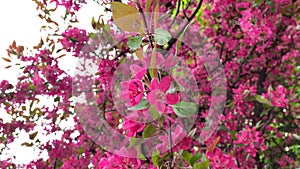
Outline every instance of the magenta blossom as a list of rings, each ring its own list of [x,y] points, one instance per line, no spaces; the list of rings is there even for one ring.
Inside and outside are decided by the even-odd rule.
[[[139,169],[141,166],[141,160],[137,158],[128,158],[128,156],[131,157],[137,156],[136,150],[132,149],[129,150],[123,147],[122,146],[121,150],[116,150],[116,154],[112,154],[106,153],[104,154],[108,157],[102,157],[99,163],[98,164],[98,168],[105,169],[128,169],[126,168]],[[118,154],[120,155],[117,155]]]
[[[146,72],[146,69],[138,65],[134,64],[130,66],[130,69],[132,73],[133,74],[135,79],[137,79],[142,80]]]
[[[127,134],[125,134],[129,137],[133,137],[133,136],[135,137],[137,132],[139,132],[143,131],[146,125],[147,124],[142,124],[138,123],[135,121],[130,120],[126,118],[125,118],[123,123],[122,125],[123,129],[127,131]]]
[[[179,125],[177,125],[174,131],[170,132],[172,133],[172,140],[173,148],[172,146],[173,151],[184,150],[188,150],[192,145],[192,138],[190,137],[186,137],[187,135],[186,131]],[[169,146],[169,139],[167,135],[163,135],[158,137],[158,138],[161,142],[155,147],[161,152],[162,152],[166,151]]]
[[[147,101],[157,109],[157,111],[164,113],[166,110],[167,105],[165,104],[169,104],[173,105],[179,102],[180,101],[180,97],[178,93],[166,94],[166,93],[170,86],[171,82],[171,77],[169,76],[165,76],[160,82],[160,84],[156,78],[153,78],[151,82],[150,87],[151,92],[147,94]]]
[[[132,80],[121,82],[121,86],[123,87],[123,91],[121,91],[120,95],[122,99],[123,99],[130,102],[131,103],[126,105],[129,106],[134,106],[138,104],[141,100],[143,96],[144,90],[142,82],[141,82],[138,80],[134,79]]]
[[[286,107],[288,103],[289,100],[286,97],[287,93],[288,93],[286,88],[280,85],[281,86],[276,87],[275,91],[271,90],[267,92],[269,93],[264,93],[262,94],[265,98],[270,99],[272,105],[278,107]]]

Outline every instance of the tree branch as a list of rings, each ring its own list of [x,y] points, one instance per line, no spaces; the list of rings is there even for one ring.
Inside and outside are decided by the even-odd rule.
[[[150,35],[150,33],[147,22],[145,16],[145,15],[139,1],[137,0],[136,3],[138,7],[139,13],[141,14],[142,18],[145,28],[146,32],[150,42],[151,47],[153,50],[154,46]]]
[[[168,126],[169,130],[168,135],[169,149],[170,156],[169,159],[168,169],[172,169],[173,154],[172,149],[172,141],[171,126],[171,122],[172,121],[168,120]]]
[[[200,9],[202,5],[203,1],[204,0],[200,0],[195,10],[190,17],[187,18],[187,21],[181,30],[177,33],[175,37],[171,39],[168,43],[168,47],[166,49],[168,52],[171,48],[175,43],[179,37],[184,31],[186,28],[190,23],[196,15]]]
[[[181,4],[181,0],[178,0],[177,3],[177,7],[176,12],[174,18],[169,26],[169,30],[171,28],[175,21],[177,16],[178,16]]]
[[[246,57],[245,57],[239,66],[238,70],[238,74],[237,78],[234,82],[233,81],[231,86],[234,87],[235,84],[240,80],[241,76],[240,77],[242,70],[243,66],[246,62],[248,58],[252,55],[256,47],[256,43],[255,45],[253,45]]]

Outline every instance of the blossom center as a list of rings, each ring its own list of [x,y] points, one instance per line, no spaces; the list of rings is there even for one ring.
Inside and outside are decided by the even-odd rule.
[[[156,97],[157,101],[164,102],[165,98],[164,100],[165,96],[165,93],[163,91],[159,90],[158,89],[155,93],[155,99]]]

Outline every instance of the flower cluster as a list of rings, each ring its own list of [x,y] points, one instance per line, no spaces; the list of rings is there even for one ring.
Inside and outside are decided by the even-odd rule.
[[[30,141],[21,144],[45,151],[50,158],[34,160],[28,164],[20,165],[13,164],[11,159],[1,159],[0,164],[1,168],[122,168],[149,169],[169,167],[174,168],[203,166],[208,165],[212,168],[294,168],[300,167],[299,138],[299,90],[300,19],[295,15],[299,12],[300,1],[288,0],[244,1],[238,0],[176,1],[159,0],[158,10],[173,17],[158,17],[160,22],[153,24],[147,21],[156,19],[150,15],[144,14],[150,33],[133,32],[143,37],[137,44],[138,50],[129,49],[127,36],[133,33],[115,29],[116,25],[111,19],[106,23],[94,23],[103,35],[92,47],[97,47],[97,52],[86,53],[89,35],[87,31],[73,26],[73,21],[62,34],[60,41],[62,48],[58,50],[52,35],[35,47],[36,53],[27,55],[20,49],[9,50],[9,57],[16,56],[21,65],[22,75],[18,75],[18,80],[16,86],[4,79],[0,84],[0,109],[6,111],[9,121],[0,118],[0,154],[6,150],[9,144],[13,142],[20,131],[28,132]],[[59,51],[72,52],[75,57],[84,60],[86,56],[98,55],[92,62],[97,64],[95,75],[81,77],[80,82],[74,84],[74,79],[59,67]],[[85,0],[35,0],[41,13],[40,18],[46,21],[57,30],[62,29],[49,17],[57,8],[51,9],[49,3],[66,8],[65,21],[71,21]],[[181,42],[173,38],[164,45],[150,43],[156,40],[154,26],[164,29],[173,35],[184,32]],[[86,100],[93,101],[93,105],[82,106],[71,102],[71,97],[77,97],[75,90],[79,86],[87,90]],[[129,2],[132,6],[139,7],[138,12],[154,11],[154,1],[140,0],[138,5],[134,2]],[[189,113],[194,113],[194,123],[190,132],[186,130],[185,121]],[[60,138],[43,142],[39,139],[41,135],[48,138],[50,134],[60,135]],[[227,78],[223,89],[218,79],[222,69]],[[216,110],[212,103],[220,97],[226,97],[225,106],[217,102]],[[112,137],[105,136],[114,133],[103,131],[105,127],[114,129],[119,135]],[[205,133],[209,138],[202,142],[192,139]],[[63,122],[74,121],[75,125],[69,129],[62,127]],[[220,125],[214,112],[223,108]],[[109,0],[98,2],[110,11]],[[140,145],[140,138],[151,146],[150,150]],[[209,132],[211,126],[205,124],[213,124],[217,128],[217,132]],[[125,70],[120,74],[125,76],[118,80],[117,70]],[[151,158],[143,156],[150,152],[156,153]],[[43,132],[36,132],[36,125],[43,128]],[[42,105],[40,98],[46,98],[47,104]],[[189,22],[187,31],[180,28]],[[138,56],[140,64],[136,64],[134,55]],[[12,64],[12,60],[3,58],[7,63]],[[223,95],[213,95],[217,91],[221,91]],[[192,80],[197,84],[189,88]],[[102,124],[104,118],[108,122],[106,126]],[[97,145],[99,140],[107,145]],[[105,150],[109,146],[116,151]],[[82,122],[87,122],[88,126],[82,126]],[[156,51],[156,61],[152,58]],[[159,34],[166,40],[165,34]],[[186,72],[182,71],[184,67],[188,68]],[[132,64],[121,64],[128,61]],[[79,118],[71,118],[76,114]],[[104,41],[105,45],[99,47]],[[183,115],[182,121],[178,120]],[[175,18],[181,18],[179,22]]]
[[[277,86],[275,90],[274,91],[270,90],[269,89],[268,93],[263,94],[264,97],[269,99],[271,100],[271,104],[274,106],[279,107],[284,107],[282,108],[286,107],[287,104],[289,100],[286,98],[287,92],[287,90],[282,86]]]
[[[61,6],[65,7],[68,12],[68,13],[72,14],[76,14],[74,13],[80,10],[78,9],[80,9],[82,4],[86,3],[86,1],[84,0],[51,0],[50,2],[52,3],[53,1],[56,5],[57,6]],[[47,4],[47,0],[43,0],[43,3],[46,4]]]
[[[87,42],[88,38],[86,31],[82,29],[78,29],[77,27],[66,30],[63,34],[62,33],[63,38],[61,41],[61,43],[64,49],[69,52],[72,51],[74,52],[74,56],[78,56],[80,53],[80,51],[86,42]]]

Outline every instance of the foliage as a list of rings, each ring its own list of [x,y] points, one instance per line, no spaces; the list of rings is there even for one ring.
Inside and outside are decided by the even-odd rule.
[[[12,119],[6,123],[0,116],[0,155],[15,139],[19,131],[23,130],[27,132],[31,142],[26,142],[21,145],[47,151],[49,157],[45,159],[40,158],[27,164],[17,166],[8,159],[0,161],[1,168],[29,167],[34,168],[208,168],[295,168],[300,166],[300,128],[300,85],[299,81],[300,73],[300,23],[299,19],[300,1],[288,0],[245,1],[235,0],[217,1],[175,0],[145,0],[129,1],[128,4],[106,0],[96,2],[105,8],[105,13],[112,17],[106,22],[101,15],[98,21],[91,17],[94,33],[74,27],[77,21],[76,14],[83,5],[90,5],[84,1],[74,0],[67,1],[55,0],[35,0],[39,17],[48,23],[41,28],[49,34],[30,50],[18,45],[15,41],[9,47],[7,56],[2,59],[9,64],[6,68],[17,65],[22,71],[15,86],[5,79],[0,84],[0,105]],[[66,54],[71,54],[74,59],[82,59],[91,40],[97,43],[108,44],[115,41],[114,46],[107,45],[93,52],[97,66],[96,78],[92,85],[87,83],[84,76],[82,83],[74,84],[75,78],[62,70],[58,64]],[[205,127],[205,119],[211,116],[209,112],[214,100],[222,95],[214,95],[215,90],[225,91],[226,100],[220,117],[210,117],[216,119],[217,131],[207,134],[211,137],[201,141],[197,138],[202,136],[201,132]],[[217,52],[218,62],[224,71],[226,78],[226,88],[218,88],[211,84],[219,78],[213,76],[211,66],[219,71],[218,65],[206,64],[211,58],[204,57],[204,53],[191,52],[190,45],[207,53],[212,46]],[[103,131],[104,125],[99,124],[100,116],[116,131],[132,139],[121,144],[122,148],[113,152],[98,144],[98,139],[113,147],[119,138],[107,139]],[[93,108],[72,103],[78,88],[93,86],[92,94],[97,108],[101,113],[97,116],[92,116]],[[116,85],[114,77],[123,64],[135,60],[123,73],[127,78]],[[42,143],[38,138],[47,136],[51,133],[63,133],[60,139]],[[54,20],[52,16],[58,13],[58,8],[65,8],[65,12],[60,19]],[[74,120],[74,128],[63,128],[59,123]],[[189,118],[195,121],[191,128],[186,129],[185,122]],[[37,132],[37,121],[41,121],[44,133]],[[200,35],[207,38],[208,45],[201,45]],[[162,13],[168,14],[163,25],[160,17]],[[87,122],[93,131],[87,130],[81,121]],[[70,24],[65,30],[60,27],[61,22]],[[116,106],[130,112],[124,116]],[[40,101],[47,97],[47,104],[41,106]],[[177,119],[182,119],[179,125],[174,125]],[[90,132],[96,132],[97,138],[91,136]],[[188,84],[192,76],[195,84]],[[151,145],[152,149],[147,149],[143,145]],[[115,100],[117,92],[120,96],[119,100]],[[157,141],[151,138],[158,136]],[[151,18],[152,23],[147,23]]]

